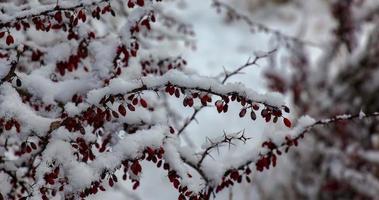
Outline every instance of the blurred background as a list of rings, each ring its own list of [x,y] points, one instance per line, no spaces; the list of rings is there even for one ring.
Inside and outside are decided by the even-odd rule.
[[[188,63],[186,68],[199,74],[217,79],[224,76],[225,71],[232,71],[244,64],[248,59],[265,52],[276,50],[269,58],[259,60],[258,64],[245,69],[241,73],[230,78],[226,82],[243,82],[246,86],[262,92],[276,91],[284,94],[287,102],[292,107],[291,118],[295,119],[306,114],[318,119],[328,118],[338,114],[351,113],[371,113],[379,110],[379,19],[379,0],[221,0],[234,11],[216,7],[213,0],[174,0],[164,2],[163,12],[175,17],[192,26],[194,33],[193,37],[185,41],[186,45],[173,45],[160,50],[181,52],[182,56]],[[216,195],[216,200],[287,199],[379,199],[379,128],[374,118],[345,122],[341,122],[325,127],[314,129],[301,141],[299,147],[291,149],[289,153],[281,156],[276,167],[267,171],[254,174],[252,183],[243,182]],[[232,112],[219,115],[215,109],[207,108],[198,113],[196,120],[185,129],[183,143],[198,149],[207,137],[217,137],[225,132],[229,133],[243,131],[252,139],[248,144],[227,148],[219,154],[215,153],[214,158],[228,162],[228,158],[247,153],[248,146],[259,145],[262,134],[275,133],[282,125],[267,124],[260,119],[253,123],[248,119],[235,118],[239,110],[232,107]],[[164,200],[177,198],[177,191],[171,187],[164,173],[149,163],[144,163],[144,170],[141,181],[141,187],[136,191],[131,191],[131,187],[128,183],[120,184],[112,191],[99,194],[92,199],[125,199],[125,195],[130,199]],[[184,120],[192,115],[191,109],[179,113]],[[172,104],[173,109],[181,110],[180,101]],[[240,16],[248,17],[247,21]],[[175,41],[180,44],[184,41]]]

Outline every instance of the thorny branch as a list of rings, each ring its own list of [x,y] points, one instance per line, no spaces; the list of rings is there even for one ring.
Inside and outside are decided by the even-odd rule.
[[[252,60],[249,58],[246,63],[235,70],[231,72],[225,72],[225,76],[221,83],[224,84],[230,77],[240,73],[240,71],[248,67],[253,65],[257,65],[258,60],[261,60],[259,59],[264,58],[269,57],[269,56],[277,51],[277,49],[274,49],[262,55],[256,55],[254,59],[254,60],[250,61]]]
[[[213,141],[209,138],[207,139],[210,144],[204,151],[201,155],[201,158],[197,164],[197,168],[198,166],[200,168],[205,158],[212,150],[216,148],[218,149],[222,144],[226,144],[233,145],[232,141],[234,140],[241,141],[245,144],[247,140],[252,139],[245,136],[245,132],[243,131],[242,131],[235,134],[227,135],[224,131],[223,139],[218,141]],[[240,134],[241,133],[243,134]]]
[[[227,80],[228,80],[232,77],[240,73],[241,73],[241,71],[250,66],[256,65],[257,63],[260,59],[269,57],[277,51],[277,49],[274,49],[262,55],[256,55],[254,59],[251,61],[250,57],[245,64],[239,67],[231,72],[225,72],[223,80],[220,82],[223,84],[225,84]],[[178,135],[182,134],[182,133],[186,128],[190,124],[191,124],[194,119],[195,121],[197,114],[206,106],[202,106],[200,107],[195,109],[193,114],[192,115],[179,130],[178,133]]]
[[[260,157],[264,157],[270,154],[271,155],[275,151],[277,151],[283,148],[288,148],[294,145],[296,146],[299,139],[303,138],[305,134],[309,132],[314,128],[319,126],[323,126],[336,123],[340,121],[349,121],[357,119],[361,120],[368,118],[374,118],[379,116],[379,112],[376,112],[368,114],[361,114],[363,113],[352,115],[339,115],[326,119],[319,120],[308,126],[303,129],[297,137],[289,139],[288,141],[276,146],[276,145],[264,153],[260,154]],[[198,163],[194,163],[186,159],[182,154],[181,157],[182,161],[193,168],[199,173],[206,183],[206,187],[214,188],[214,185],[211,185],[212,181],[210,179],[206,174],[201,167],[201,164],[205,158],[208,153],[210,149],[217,147],[219,143],[215,143],[206,149],[200,158]],[[242,169],[247,166],[258,161],[260,158],[253,158],[248,160],[236,168],[231,169],[227,169],[224,174],[229,174],[237,169]],[[244,137],[243,139],[245,142],[247,138]],[[237,137],[233,139],[238,139]]]
[[[304,128],[302,132],[296,137],[289,140],[293,141],[297,141],[302,138],[303,138],[305,134],[309,132],[314,128],[318,127],[319,126],[325,126],[327,125],[336,123],[340,121],[348,121],[357,119],[361,120],[367,118],[374,118],[379,116],[379,112],[376,112],[368,114],[361,115],[363,114],[347,115],[338,115],[327,119],[323,119],[319,120],[312,124]],[[274,150],[278,150],[285,147],[289,147],[295,143],[290,143],[284,142],[267,153],[268,154],[272,152]],[[239,168],[246,166],[250,164],[256,160],[249,160],[240,166]],[[264,156],[267,154],[263,154],[260,156]]]
[[[186,120],[185,124],[178,130],[178,135],[181,135],[187,126],[194,120],[196,120],[196,115],[205,107],[207,106],[202,106],[198,108],[196,108],[195,107],[194,112],[190,118]]]

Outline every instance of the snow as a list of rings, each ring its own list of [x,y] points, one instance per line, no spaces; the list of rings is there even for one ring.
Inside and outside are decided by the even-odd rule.
[[[113,65],[113,59],[116,54],[117,47],[118,45],[116,41],[112,40],[108,39],[110,40],[100,41],[95,41],[89,44],[89,53],[93,55],[94,55],[95,60],[93,65],[90,65],[94,71],[98,72],[101,78],[102,77],[106,77],[110,70]],[[104,46],[104,42],[108,43],[106,44],[108,45]]]
[[[334,161],[332,164],[331,172],[333,176],[334,176],[338,179],[346,181],[356,190],[357,190],[366,194],[373,197],[379,195],[379,182],[372,174],[366,173],[368,174],[363,174],[353,169],[345,168],[343,164],[338,161]]]
[[[70,100],[74,94],[81,94],[86,91],[93,88],[97,87],[98,83],[97,84],[93,78],[88,77],[88,79],[74,79],[57,82],[54,82],[50,79],[45,76],[45,73],[50,70],[44,70],[47,69],[43,67],[38,70],[33,71],[32,73],[27,75],[25,74],[20,74],[21,79],[24,83],[23,85],[31,92],[39,97],[41,97],[43,102],[47,104],[55,104],[58,102],[66,102]]]
[[[366,115],[362,110],[362,108],[359,113],[359,119],[363,119]]]
[[[49,63],[53,63],[59,61],[64,61],[72,54],[72,50],[73,50],[69,43],[65,42],[64,43],[60,43],[46,49],[47,54],[46,55],[46,62]]]
[[[366,151],[359,151],[357,152],[359,156],[360,156],[364,159],[372,163],[379,164],[379,152],[374,150],[370,150]]]
[[[164,143],[164,147],[165,151],[164,158],[173,170],[175,170],[180,177],[182,177],[181,184],[188,187],[189,190],[195,192],[200,192],[202,188],[201,187],[199,183],[200,182],[202,182],[195,178],[188,178],[188,173],[190,173],[189,169],[188,168],[184,163],[180,162],[181,160],[181,154],[183,151],[178,152],[179,146],[176,139],[172,138],[168,138]]]
[[[23,129],[22,130],[22,134],[27,137],[29,131],[33,131],[39,135],[44,136],[49,129],[50,123],[55,119],[46,118],[38,115],[28,106],[23,103],[20,98],[16,91],[11,85],[7,83],[3,83],[0,87],[0,108],[1,106],[0,112],[1,116],[4,116],[8,118],[14,117],[20,120],[22,124]]]
[[[156,41],[149,43],[149,35],[138,35],[141,44],[139,57],[146,58],[151,51],[158,58],[168,56],[183,55],[189,62],[187,68],[182,71],[172,70],[161,76],[152,76],[141,77],[140,58],[131,58],[128,66],[122,69],[121,75],[111,80],[108,86],[103,87],[103,80],[113,74],[114,68],[113,63],[117,48],[122,41],[129,45],[134,39],[129,30],[133,24],[151,10],[155,8],[153,2],[145,1],[148,5],[144,8],[128,9],[129,18],[117,24],[117,31],[106,29],[113,26],[107,24],[96,28],[101,29],[101,39],[89,42],[89,58],[81,61],[76,72],[69,72],[64,76],[57,76],[54,82],[50,76],[56,72],[55,63],[66,60],[76,49],[77,42],[53,42],[38,42],[46,52],[44,63],[32,63],[16,73],[22,81],[21,91],[27,91],[34,96],[30,103],[53,105],[53,112],[36,111],[21,99],[18,91],[10,83],[3,83],[0,87],[0,115],[7,119],[16,118],[22,125],[20,136],[13,136],[12,140],[26,140],[31,132],[41,137],[50,134],[51,142],[43,152],[37,166],[37,182],[33,189],[45,184],[43,177],[45,173],[52,171],[51,164],[61,167],[62,172],[68,179],[69,184],[67,193],[80,191],[98,179],[103,170],[115,171],[123,159],[131,160],[138,159],[147,147],[165,149],[164,159],[181,178],[181,184],[196,192],[202,191],[206,178],[212,186],[219,184],[226,170],[237,168],[249,161],[253,163],[269,150],[262,148],[262,142],[270,140],[280,146],[288,135],[293,138],[310,129],[317,122],[311,116],[296,117],[296,111],[288,116],[294,126],[290,129],[283,125],[281,118],[277,124],[266,123],[260,117],[256,121],[246,118],[237,118],[241,106],[231,102],[229,112],[220,114],[212,107],[203,109],[196,118],[196,123],[191,123],[181,136],[171,134],[169,126],[178,129],[186,117],[190,116],[192,109],[184,109],[181,104],[183,94],[180,98],[168,97],[162,93],[154,93],[154,89],[163,89],[168,83],[194,91],[201,91],[204,96],[209,90],[212,95],[226,95],[233,92],[257,102],[279,107],[286,105],[290,98],[275,92],[266,92],[261,67],[249,67],[243,70],[244,75],[239,74],[230,78],[225,85],[214,75],[233,71],[251,56],[262,56],[267,54],[265,49],[271,50],[271,45],[266,45],[267,36],[252,37],[250,27],[240,22],[228,23],[209,6],[209,2],[198,0],[186,1],[182,0],[180,5],[188,10],[171,9],[174,15],[188,22],[194,22],[194,28],[197,35],[197,51],[183,48],[183,41],[194,41],[180,34],[175,42]],[[83,123],[84,135],[78,132],[70,132],[63,127],[50,131],[50,124],[60,119],[59,111],[63,110],[70,117],[76,117],[92,105],[105,109],[99,102],[106,95],[129,94],[145,86],[149,91],[142,91],[136,96],[145,98],[154,111],[137,106],[134,112],[128,110],[126,115],[105,123],[103,128],[94,133],[94,127]],[[171,199],[178,196],[166,179],[167,174],[162,170],[158,170],[150,163],[143,162],[143,174],[133,175],[141,181],[141,188],[130,195],[130,191],[122,189],[131,183],[118,183],[114,190],[91,197],[95,199],[110,198],[121,199],[127,196],[137,199]],[[102,134],[111,136],[109,151],[104,153],[96,153],[96,159],[87,163],[79,162],[74,155],[75,150],[70,143],[81,137],[87,142],[102,142]],[[55,4],[40,5],[33,9],[39,2],[35,2],[20,7],[10,4],[4,7],[4,13],[0,18],[1,23],[17,18],[54,8]],[[231,144],[221,145],[210,152],[199,166],[206,176],[202,177],[188,163],[197,166],[205,149],[223,141],[225,137],[234,138]],[[343,172],[342,178],[362,180],[361,176],[354,171],[342,169],[336,163],[335,171],[336,177]],[[81,3],[89,5],[100,0],[60,1],[61,8],[73,7]],[[10,61],[0,60],[0,78],[4,77],[9,71]],[[364,152],[365,159],[378,163],[377,152]],[[121,103],[126,107],[125,102],[117,101],[113,103],[107,102],[106,108],[116,111]],[[138,126],[136,133],[128,133],[120,127],[126,124]],[[77,105],[70,100],[75,93],[83,96],[84,102]],[[84,36],[91,27],[82,25],[78,30]],[[245,143],[237,139],[242,134],[251,139]],[[252,187],[247,184],[246,188],[238,186],[231,190],[242,191]],[[227,199],[228,194],[222,193],[217,199]],[[336,119],[347,119],[352,115],[341,115]],[[359,116],[360,120],[366,116],[362,109]],[[16,135],[14,128],[5,135]],[[268,62],[263,59],[259,66],[265,66]],[[310,35],[305,33],[305,39],[315,39]],[[323,40],[324,33],[314,40]],[[162,29],[161,33],[170,33],[170,30]],[[332,119],[319,121],[328,124]],[[375,180],[369,177],[369,181],[376,185]],[[280,175],[281,182],[288,177]],[[84,66],[88,67],[89,73],[84,72]],[[5,181],[0,172],[0,182]],[[5,187],[0,189],[3,192],[10,189]],[[148,193],[152,191],[156,192],[157,196]],[[253,194],[247,194],[244,198],[249,198]],[[282,73],[290,73],[285,68]],[[105,20],[96,23],[109,23]],[[369,193],[376,194],[373,188]],[[188,177],[189,173],[193,174],[193,178]],[[256,178],[256,171],[251,177]],[[45,39],[50,41],[52,35]],[[27,34],[35,35],[32,31]]]
[[[222,72],[222,65],[237,66],[244,60],[252,55],[255,49],[251,49],[249,45],[241,43],[243,39],[236,37],[229,39],[229,35],[238,35],[241,31],[237,29],[231,29],[224,36],[221,28],[225,25],[218,15],[205,5],[202,12],[212,20],[217,27],[210,32],[204,33],[204,27],[198,27],[200,37],[199,52],[186,52],[173,43],[163,44],[158,43],[150,45],[144,44],[146,48],[157,48],[150,51],[157,52],[158,57],[181,54],[188,55],[188,60],[193,60],[189,68],[194,67],[201,70],[199,75],[187,69],[182,72],[173,70],[159,78],[151,76],[139,78],[139,59],[132,59],[128,66],[118,78],[112,80],[107,87],[101,89],[101,79],[106,78],[113,68],[113,59],[116,47],[119,45],[118,36],[125,42],[129,44],[131,36],[128,30],[138,19],[151,9],[150,5],[145,9],[135,9],[126,23],[120,26],[121,35],[103,35],[102,39],[89,43],[89,54],[91,58],[80,63],[77,72],[57,77],[58,82],[51,81],[51,74],[55,72],[55,62],[66,61],[67,57],[76,51],[76,42],[56,42],[52,33],[45,38],[32,31],[28,33],[37,42],[31,46],[40,46],[46,54],[44,59],[45,63],[27,65],[25,71],[16,72],[22,82],[21,89],[33,94],[33,103],[42,103],[56,106],[55,113],[37,112],[22,102],[16,90],[9,83],[4,83],[1,87],[0,106],[2,115],[17,118],[22,124],[22,135],[27,134],[29,130],[34,130],[40,137],[47,133],[51,123],[58,120],[57,110],[62,109],[71,117],[78,115],[92,104],[98,105],[100,99],[105,95],[123,93],[127,93],[146,84],[147,88],[162,87],[169,82],[176,85],[194,89],[211,90],[215,93],[226,94],[230,92],[236,92],[253,100],[280,107],[285,104],[284,98],[276,93],[263,93],[256,79],[259,75],[231,80],[223,87],[213,76]],[[98,141],[96,134],[92,134],[93,128],[84,124],[85,133],[84,137],[78,132],[71,133],[62,127],[54,130],[50,133],[52,142],[45,149],[39,161],[37,169],[37,184],[32,187],[36,189],[45,183],[43,178],[44,174],[51,171],[50,165],[54,162],[68,179],[69,185],[66,193],[77,191],[89,186],[91,182],[98,179],[103,169],[113,170],[118,167],[122,159],[135,159],[142,155],[143,150],[147,147],[157,148],[164,146],[166,150],[165,159],[182,178],[181,182],[194,191],[201,191],[204,181],[188,166],[181,161],[181,157],[188,157],[190,162],[197,162],[196,156],[197,148],[187,148],[181,140],[169,133],[168,122],[164,113],[159,110],[152,112],[138,106],[135,112],[128,112],[126,116],[105,124],[103,131],[116,131],[112,137],[110,152],[97,154],[95,160],[86,164],[77,161],[73,154],[74,150],[70,143],[80,136],[84,138],[86,142],[93,142]],[[39,9],[31,9],[27,6],[36,7],[37,2],[25,6],[23,11],[18,7],[11,5],[4,8],[4,14],[0,18],[2,22],[53,8],[56,3],[37,7]],[[208,175],[211,181],[215,184],[220,181],[224,170],[231,166],[209,159],[205,159],[202,168]],[[149,196],[144,187],[150,188],[153,183],[151,176],[167,178],[162,171],[151,174],[151,169],[144,167],[144,173],[140,175],[142,187],[135,195]],[[138,124],[142,122],[146,123],[148,129],[142,129],[133,134],[118,133],[121,123]],[[155,104],[154,100],[158,98],[156,105],[160,105],[163,100],[153,94],[144,91],[144,96],[151,105]],[[60,1],[60,8],[72,7],[81,2],[90,5],[92,1]],[[74,94],[84,95],[84,102],[77,105],[70,100]],[[165,193],[167,199],[178,195],[171,189],[170,183],[164,182],[164,186],[169,192]],[[213,131],[207,128],[203,136],[199,135],[197,139],[203,139],[209,132],[220,136],[220,126],[213,126],[219,128]],[[236,118],[229,114],[212,121],[209,126],[227,118]],[[1,73],[6,75],[9,64],[4,61]],[[107,105],[111,110],[117,110],[119,102]],[[250,89],[243,84],[247,79],[249,84],[254,81],[254,88]],[[232,129],[239,129],[241,124],[235,119],[234,124]],[[88,27],[81,26],[79,34],[84,35]],[[83,66],[87,66],[90,71],[89,75],[83,72]],[[192,19],[188,13],[184,13],[183,19]],[[213,39],[218,45],[209,45],[209,39]],[[219,37],[214,37],[214,30],[220,32]],[[189,132],[198,132],[193,127],[188,129]],[[171,49],[167,52],[161,51],[162,47]],[[252,123],[245,121],[244,126],[249,127]],[[193,174],[193,179],[188,178],[187,173]],[[230,105],[236,111],[237,105]],[[205,116],[198,116],[203,122]],[[201,26],[210,25],[205,21]],[[209,52],[220,52],[215,55]],[[209,57],[203,60],[204,54]],[[190,11],[193,15],[195,7]],[[172,108],[179,109],[174,104]],[[57,43],[53,47],[50,43]],[[248,33],[244,38],[249,38]],[[142,56],[145,50],[141,50]]]
[[[92,104],[98,104],[103,96],[108,95],[123,94],[127,94],[136,89],[141,88],[145,86],[149,89],[160,88],[164,86],[169,83],[177,86],[191,89],[195,90],[199,88],[203,90],[210,90],[215,93],[224,95],[233,92],[235,92],[241,96],[245,96],[247,99],[251,99],[257,102],[262,102],[274,106],[279,107],[285,104],[282,97],[279,93],[273,93],[261,94],[251,89],[246,88],[243,84],[239,83],[227,83],[226,85],[222,85],[218,82],[208,77],[189,76],[179,71],[175,70],[171,70],[160,77],[144,77],[140,79],[142,80],[127,81],[120,79],[113,79],[107,87],[95,90],[89,91],[87,101]]]
[[[154,149],[160,147],[163,143],[164,138],[169,132],[168,127],[162,126],[157,125],[148,130],[142,130],[130,135],[126,135],[123,139],[119,140],[112,148],[112,151],[98,155],[95,161],[90,164],[91,168],[96,171],[97,176],[92,179],[94,180],[98,177],[103,169],[113,169],[117,167],[121,163],[122,159],[133,160],[141,156],[146,147],[150,147]],[[88,184],[91,182],[87,182],[87,186]]]
[[[23,18],[27,16],[34,15],[39,13],[48,11],[53,10],[56,6],[55,2],[48,5],[34,4],[29,4],[30,8],[29,9],[26,5],[22,6],[15,6],[17,5],[6,3],[8,4],[2,4],[4,12],[0,17],[0,21],[5,24],[6,23],[18,18]],[[93,4],[94,3],[96,4],[100,2],[104,2],[104,0],[71,0],[69,1],[65,0],[59,2],[59,6],[61,9],[65,9],[75,7],[82,4],[83,5],[89,6]]]
[[[2,79],[8,74],[11,67],[10,62],[4,59],[0,59],[0,79]]]
[[[297,120],[297,124],[296,125],[291,131],[292,132],[291,135],[296,137],[297,136],[304,131],[310,126],[314,124],[316,121],[312,117],[308,116],[302,116]]]

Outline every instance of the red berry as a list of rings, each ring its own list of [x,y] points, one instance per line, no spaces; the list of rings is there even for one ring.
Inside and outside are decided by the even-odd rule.
[[[239,115],[241,118],[245,116],[246,113],[246,109],[245,108],[241,110],[239,114]]]
[[[289,128],[291,128],[291,121],[289,119],[285,118],[283,118],[284,124]]]
[[[127,106],[130,111],[135,111],[135,107],[131,104],[128,104]]]
[[[142,170],[142,168],[138,161],[134,161],[130,168],[135,175],[138,175]]]
[[[112,187],[113,187],[114,183],[112,178],[109,178],[109,186]]]
[[[136,2],[139,6],[143,7],[141,6],[144,6],[144,0],[137,0],[137,2]]]
[[[129,0],[127,5],[128,5],[129,8],[133,8],[134,7],[134,3],[130,0]]]
[[[147,102],[143,99],[141,98],[140,100],[140,104],[145,108],[147,108]]]
[[[119,105],[118,110],[119,113],[124,116],[126,115],[126,110],[124,106],[123,105]]]
[[[58,11],[58,12],[55,13],[54,18],[56,21],[60,23],[62,20],[62,13]]]
[[[9,45],[13,44],[14,42],[14,38],[9,34],[6,39],[6,44]]]
[[[256,120],[256,115],[254,111],[252,110],[250,114],[250,116],[252,120]]]

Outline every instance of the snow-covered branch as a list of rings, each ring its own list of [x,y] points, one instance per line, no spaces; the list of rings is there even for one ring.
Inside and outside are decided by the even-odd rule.
[[[309,63],[305,55],[305,46],[318,46],[313,43],[270,29],[261,22],[257,23],[231,6],[218,0],[212,1],[216,9],[227,12],[228,17],[244,21],[251,29],[270,33],[283,44],[299,47],[293,63],[302,65],[289,72],[295,79],[281,77],[288,73],[278,73],[273,70],[271,78],[282,83],[276,88],[282,88],[281,92],[294,91],[291,116],[287,97],[277,92],[262,92],[241,82],[231,82],[231,78],[240,74],[249,67],[257,65],[261,59],[268,58],[273,61],[282,54],[276,50],[257,54],[240,66],[226,70],[219,76],[203,76],[193,70],[186,54],[194,46],[195,28],[187,19],[179,19],[170,7],[171,2],[162,2],[158,0],[77,0],[69,1],[18,0],[1,3],[0,36],[5,43],[0,50],[0,184],[0,198],[11,199],[84,199],[105,191],[121,190],[116,184],[122,180],[130,182],[133,190],[139,189],[148,166],[157,166],[177,193],[179,200],[199,200],[208,199],[236,183],[251,182],[253,174],[276,166],[278,157],[299,143],[307,133],[336,126],[340,129],[341,122],[350,122],[351,126],[364,123],[379,116],[379,112],[370,112],[351,115],[335,115],[351,111],[348,106],[324,99],[331,92],[333,97],[349,91],[346,87],[322,91],[325,87],[339,81],[332,81],[314,86],[306,67]],[[256,122],[277,128],[257,138],[247,130],[231,133],[225,131],[217,136],[208,137],[203,134],[183,135],[205,107],[211,107],[215,116],[219,113],[233,113],[232,117],[242,121],[248,119],[247,127]],[[335,3],[333,9],[342,9],[343,13],[335,13],[340,43],[352,44],[345,32],[356,33],[342,18],[349,13],[355,13],[350,4]],[[364,179],[362,173],[352,167],[342,165],[334,171],[335,178],[357,181]],[[377,63],[366,55],[376,55],[374,33],[370,38],[371,44],[359,63],[363,68],[374,69]],[[377,151],[371,148],[361,148],[357,155],[366,162],[375,163]],[[322,119],[323,111],[331,108],[334,117],[317,121],[307,116],[294,120],[297,113],[314,115]],[[208,138],[201,147],[183,142],[186,136]],[[354,81],[359,76],[354,67],[353,72],[336,74]],[[377,185],[377,179],[371,171],[365,185]],[[374,87],[375,83],[360,87],[361,79],[352,84],[358,90]],[[375,97],[367,97],[361,103],[368,107],[375,101]],[[185,109],[194,110],[188,119],[184,119]],[[236,156],[231,154],[240,147],[244,149]],[[217,66],[212,65],[216,75],[219,73]],[[365,110],[379,110],[373,106]],[[346,95],[338,98],[349,98],[351,94]],[[349,142],[343,141],[334,144],[344,144]],[[349,23],[357,17],[351,16]],[[321,90],[323,95],[316,96]],[[373,133],[376,127],[370,127]]]

